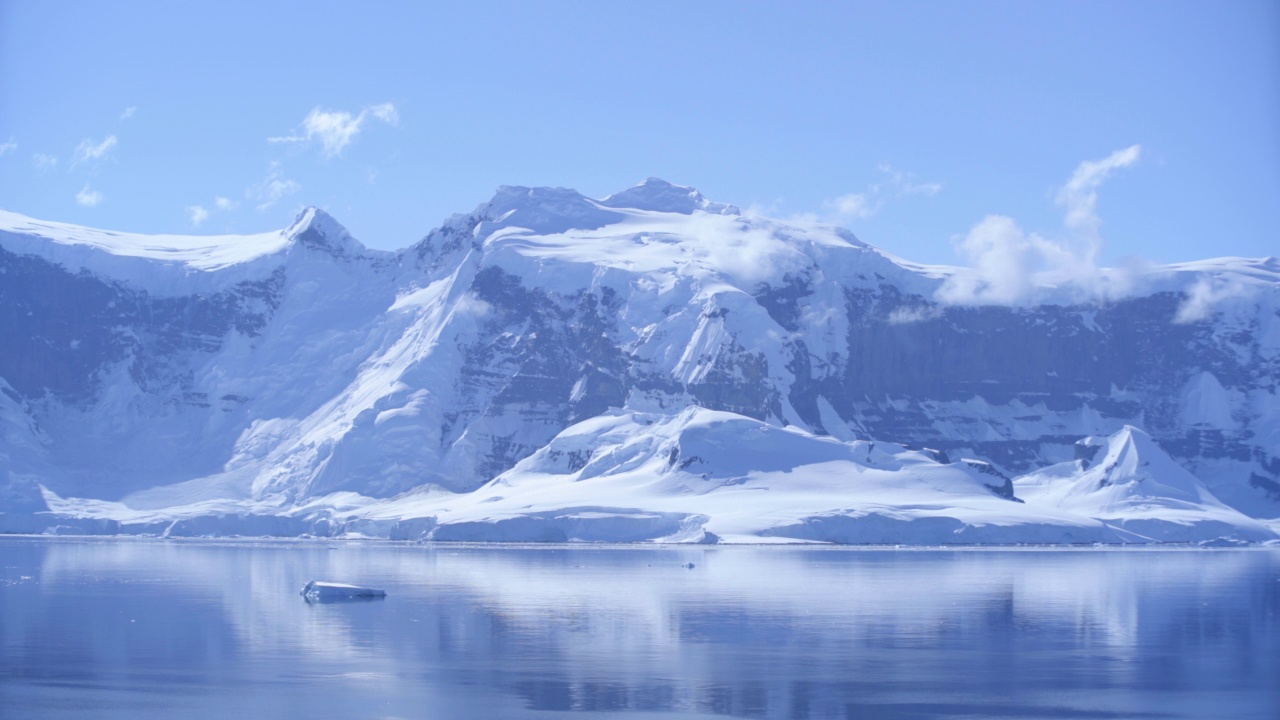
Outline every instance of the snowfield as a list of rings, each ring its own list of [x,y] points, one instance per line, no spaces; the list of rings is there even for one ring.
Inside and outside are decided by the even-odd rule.
[[[685,188],[653,179],[599,201],[566,189],[505,187],[473,213],[458,215],[399,254],[367,250],[324,212],[310,208],[283,232],[237,237],[139,236],[47,223],[0,211],[0,364],[0,531],[165,535],[359,536],[440,541],[748,543],[1223,543],[1276,541],[1280,503],[1280,260],[1225,259],[1146,269],[1127,296],[1083,303],[1073,289],[1039,277],[1035,304],[1016,307],[951,304],[942,289],[961,270],[899,261],[836,227],[752,217]]]

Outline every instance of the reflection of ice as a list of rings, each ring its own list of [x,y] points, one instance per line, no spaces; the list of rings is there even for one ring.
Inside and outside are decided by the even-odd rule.
[[[1149,650],[1175,642],[1186,673],[1232,641],[1228,633],[1187,635],[1188,626],[1248,626],[1251,604],[1280,604],[1280,582],[1270,595],[1244,594],[1223,605],[1224,592],[1278,559],[1268,551],[968,550],[863,550],[804,548],[436,548],[390,544],[341,545],[115,541],[92,543],[35,542],[44,558],[38,582],[47,593],[75,593],[105,583],[143,585],[157,598],[143,624],[186,623],[166,606],[203,612],[183,644],[204,647],[213,668],[221,657],[250,657],[259,673],[285,683],[320,677],[362,698],[372,693],[418,708],[412,715],[474,716],[479,696],[498,709],[599,710],[785,715],[781,708],[809,708],[795,717],[843,716],[853,704],[906,702],[924,683],[951,693],[980,693],[996,687],[1049,690],[1057,683],[1150,683]],[[334,577],[389,590],[388,599],[375,605],[301,605],[296,588],[314,577]],[[122,608],[102,604],[90,626],[107,628],[91,647],[96,663],[122,667],[138,661],[128,635],[112,620]],[[22,647],[40,625],[38,609],[5,605],[0,649]],[[1256,648],[1277,642],[1275,623],[1249,631]],[[1280,661],[1269,655],[1241,672],[1280,672]],[[1220,603],[1208,614],[1201,603]]]
[[[124,582],[154,585],[158,593],[183,595],[190,601],[212,604],[219,609],[226,625],[209,628],[210,634],[231,633],[237,645],[267,656],[291,656],[318,661],[316,672],[338,675],[338,670],[322,667],[327,662],[363,664],[369,673],[386,674],[396,672],[396,660],[377,652],[369,642],[359,640],[354,618],[340,607],[316,606],[303,613],[301,624],[295,618],[299,614],[297,590],[305,577],[319,575],[364,576],[350,559],[312,548],[269,544],[124,541],[91,543],[65,542],[50,543],[43,567],[42,582],[51,586],[83,584],[86,578],[112,577]],[[152,622],[173,623],[177,618],[151,617]]]

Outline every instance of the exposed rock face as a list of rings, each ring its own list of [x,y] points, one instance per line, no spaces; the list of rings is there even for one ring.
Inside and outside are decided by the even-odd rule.
[[[365,249],[329,216],[311,209],[281,233],[219,240],[139,238],[0,215],[0,473],[0,503],[25,513],[43,497],[95,499],[142,511],[220,502],[268,514],[342,505],[335,492],[375,499],[434,492],[471,493],[549,447],[566,428],[619,410],[674,416],[691,405],[846,442],[881,439],[920,449],[940,467],[965,464],[995,497],[1017,500],[1016,478],[1076,457],[1078,439],[1139,427],[1222,501],[1254,517],[1280,516],[1280,260],[1227,260],[1151,269],[1130,297],[1087,303],[1065,291],[1027,307],[947,305],[935,295],[950,270],[904,265],[831,226],[800,226],[742,215],[689,189],[651,180],[598,202],[564,189],[505,188],[471,214],[455,216],[416,245],[394,255]],[[1228,281],[1241,288],[1198,321],[1176,322],[1192,285]],[[586,465],[593,451],[580,447],[568,462]]]

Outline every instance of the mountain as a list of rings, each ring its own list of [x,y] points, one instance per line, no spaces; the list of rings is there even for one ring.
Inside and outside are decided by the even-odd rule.
[[[1259,518],[1280,517],[1280,261],[1231,258],[1143,269],[1107,300],[1049,276],[1032,278],[1033,300],[1017,305],[960,304],[950,291],[966,269],[911,264],[863,243],[843,228],[751,216],[683,187],[653,179],[599,201],[562,188],[504,187],[472,213],[458,215],[397,254],[366,249],[326,213],[312,207],[282,232],[230,237],[139,236],[0,214],[0,530],[164,534],[363,534],[387,537],[484,540],[951,542],[1134,542],[1275,539]],[[1100,478],[1090,449],[1119,445],[1149,465]],[[1086,489],[1104,480],[1112,487],[1142,487],[1132,502]]]

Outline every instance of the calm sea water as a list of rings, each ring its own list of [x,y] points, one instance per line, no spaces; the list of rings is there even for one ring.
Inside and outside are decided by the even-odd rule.
[[[267,543],[0,538],[0,718],[345,717],[362,718],[715,717],[832,718],[1280,718],[1280,550],[868,550],[797,548],[428,547],[379,543]],[[297,591],[309,578],[357,583],[386,589],[386,600],[308,605]]]

